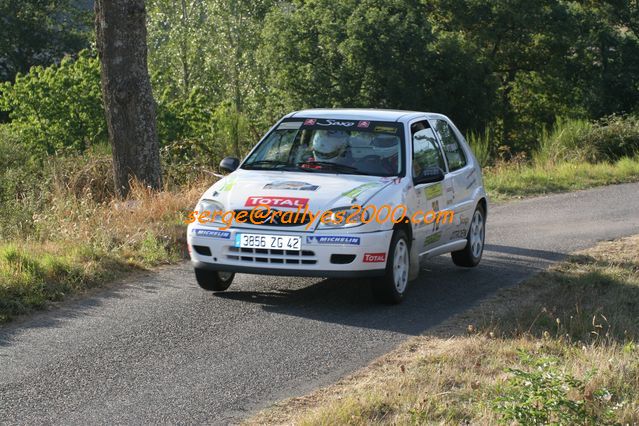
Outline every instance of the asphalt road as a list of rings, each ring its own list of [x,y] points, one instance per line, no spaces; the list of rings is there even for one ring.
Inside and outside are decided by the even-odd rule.
[[[498,289],[515,284],[572,251],[592,245],[598,241],[639,233],[639,184],[628,184],[508,203],[489,209],[486,252],[481,266],[471,270],[455,268],[447,255],[425,263],[419,281],[413,282],[404,305],[390,307],[374,304],[367,287],[352,281],[268,277],[240,275],[226,294],[211,294],[198,289],[188,263],[148,273],[85,298],[0,329],[0,423],[42,424],[163,423],[232,423],[281,398],[303,394],[319,386],[326,385],[364,365],[410,336],[425,333],[433,326],[467,308]]]

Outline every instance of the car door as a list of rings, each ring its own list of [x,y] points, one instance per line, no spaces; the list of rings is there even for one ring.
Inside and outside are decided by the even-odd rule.
[[[430,210],[438,212],[446,207],[446,198],[452,187],[452,182],[447,172],[446,162],[434,131],[427,120],[422,120],[411,124],[412,162],[412,177],[418,176],[423,169],[430,167],[440,167],[445,174],[444,180],[440,182],[415,185],[416,212],[422,211],[421,220]],[[448,241],[447,234],[448,226],[435,220],[431,223],[420,220],[413,224],[415,235],[415,242],[421,254]]]
[[[448,166],[449,176],[452,182],[451,191],[446,202],[450,208],[454,209],[455,217],[454,226],[450,227],[451,234],[449,239],[465,238],[465,235],[470,217],[473,213],[474,206],[473,197],[473,191],[478,181],[478,176],[474,176],[475,170],[456,133],[453,127],[446,119],[431,119],[430,122],[441,144],[446,160]]]

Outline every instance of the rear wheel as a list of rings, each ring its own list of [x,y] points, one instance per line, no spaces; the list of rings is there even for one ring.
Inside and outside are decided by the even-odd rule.
[[[211,271],[210,270],[195,268],[195,274],[198,285],[202,288],[208,291],[224,291],[229,288],[236,274],[231,272]]]
[[[483,253],[485,237],[485,212],[482,206],[478,205],[473,215],[469,231],[468,231],[466,247],[462,250],[451,253],[452,259],[455,265],[463,267],[475,267],[480,263]]]
[[[393,235],[390,246],[385,274],[383,277],[377,278],[372,282],[372,288],[375,298],[382,303],[391,304],[396,304],[402,302],[407,287],[410,263],[410,247],[407,235],[404,230],[396,230]]]

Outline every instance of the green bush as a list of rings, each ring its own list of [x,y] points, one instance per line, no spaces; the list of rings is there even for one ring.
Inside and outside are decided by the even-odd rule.
[[[625,157],[632,157],[639,154],[639,116],[617,116],[613,115],[594,122],[578,119],[570,119],[558,118],[550,132],[544,131],[540,137],[539,148],[534,155],[535,162],[540,165],[567,162],[614,162]]]
[[[28,74],[16,76],[15,83],[7,82],[0,84],[0,110],[8,113],[10,120],[9,126],[20,135],[20,143],[26,145],[31,154],[40,156],[68,151],[81,152],[93,145],[104,142],[106,138],[106,124],[101,99],[99,62],[92,52],[86,50],[79,53],[77,60],[69,57],[62,60],[60,64],[45,68],[38,66],[32,68]]]
[[[46,185],[46,180],[41,167],[20,144],[20,137],[8,125],[0,125],[0,240],[7,239],[12,236],[29,235],[33,230],[33,213],[44,206],[43,194],[47,192],[42,190]]]
[[[505,386],[498,390],[499,395],[493,402],[493,407],[501,416],[501,422],[505,424],[539,425],[544,424],[569,425],[573,424],[586,425],[594,425],[611,424],[614,417],[611,401],[612,395],[607,389],[597,389],[590,391],[585,388],[594,371],[587,373],[585,379],[579,379],[559,369],[557,357],[548,356],[535,356],[521,350],[519,356],[526,369],[512,368],[506,370],[512,375]]]
[[[596,122],[593,126],[592,130],[586,136],[583,142],[585,145],[594,147],[596,153],[596,157],[588,159],[592,162],[601,161],[615,161],[623,157],[630,157],[639,154],[639,116],[622,116],[614,115]]]

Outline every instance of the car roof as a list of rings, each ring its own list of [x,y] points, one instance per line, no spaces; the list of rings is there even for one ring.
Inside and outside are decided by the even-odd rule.
[[[433,117],[442,117],[442,115],[433,113],[412,111],[379,109],[308,109],[290,113],[284,118],[305,118],[328,119],[366,120],[375,121],[406,121],[414,118],[426,116]]]

